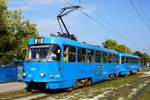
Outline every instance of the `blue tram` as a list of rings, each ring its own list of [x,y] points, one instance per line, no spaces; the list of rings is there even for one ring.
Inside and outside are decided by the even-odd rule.
[[[77,41],[72,40],[68,38],[53,36],[49,36],[51,37],[47,37],[31,38],[28,42],[29,47],[28,54],[28,58],[24,63],[24,70],[23,75],[24,81],[27,85],[27,89],[37,89],[41,88],[48,89],[66,89],[74,87],[79,87],[83,86],[88,85],[112,78],[121,75],[128,75],[129,73],[133,73],[139,71],[140,67],[138,63],[138,57],[130,54],[122,53],[109,49],[102,48],[98,46],[92,45],[86,43],[82,43]]]
[[[124,76],[128,75],[138,72],[141,70],[140,63],[140,58],[137,56],[125,53],[120,53],[120,60],[121,58],[120,62],[121,61],[119,66],[120,68],[119,73],[120,77],[122,75],[126,75]]]

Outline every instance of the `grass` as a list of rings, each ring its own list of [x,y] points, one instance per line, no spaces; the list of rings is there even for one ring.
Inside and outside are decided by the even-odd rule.
[[[140,100],[149,100],[150,98],[150,86],[146,88],[143,93],[138,96],[137,99]]]

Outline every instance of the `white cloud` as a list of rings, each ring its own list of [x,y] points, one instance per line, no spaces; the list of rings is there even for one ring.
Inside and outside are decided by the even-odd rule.
[[[8,5],[10,5],[11,9],[17,8],[21,8],[23,10],[28,10],[39,9],[40,7],[49,6],[56,5],[54,6],[60,5],[64,5],[64,4],[63,0],[8,0]],[[16,5],[12,7],[11,5],[15,5],[14,4]]]
[[[58,1],[56,0],[27,0],[28,2],[29,7],[30,6],[34,6],[45,5],[50,5],[54,3],[54,1]]]

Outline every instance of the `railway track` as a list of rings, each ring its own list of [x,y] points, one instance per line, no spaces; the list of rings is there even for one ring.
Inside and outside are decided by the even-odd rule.
[[[150,76],[143,77],[139,77],[143,75],[139,74],[135,74],[135,75],[127,77],[119,78],[112,80],[104,82],[90,86],[89,86],[82,88],[76,89],[70,92],[68,92],[64,90],[46,91],[42,92],[38,91],[28,92],[24,90],[20,90],[15,92],[5,93],[7,94],[1,94],[0,92],[0,100],[41,100],[45,99],[50,100],[57,100],[62,99],[66,100],[75,99],[85,99],[89,98],[91,93],[92,93],[91,97],[94,98],[95,96],[103,94],[105,92],[110,91],[109,93],[102,98],[106,99],[110,99],[114,100],[120,97],[122,97],[125,99],[129,99],[136,100],[145,93],[145,90],[148,90],[150,86]],[[137,91],[132,91],[135,89],[137,89]],[[106,88],[107,88],[106,91],[103,90]],[[108,88],[112,88],[113,89],[108,89]],[[129,94],[133,93],[132,94],[132,95]],[[121,85],[118,85],[119,84]],[[115,97],[117,98],[114,98]]]
[[[132,96],[132,100],[138,100],[139,97],[142,96],[142,95],[146,89],[150,87],[150,82],[147,84],[138,91],[137,92],[136,94]]]

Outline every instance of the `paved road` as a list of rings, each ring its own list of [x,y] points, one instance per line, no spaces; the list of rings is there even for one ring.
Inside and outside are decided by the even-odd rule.
[[[0,93],[4,92],[8,92],[13,91],[20,90],[25,88],[25,84],[21,82],[15,82],[11,83],[0,83]]]

